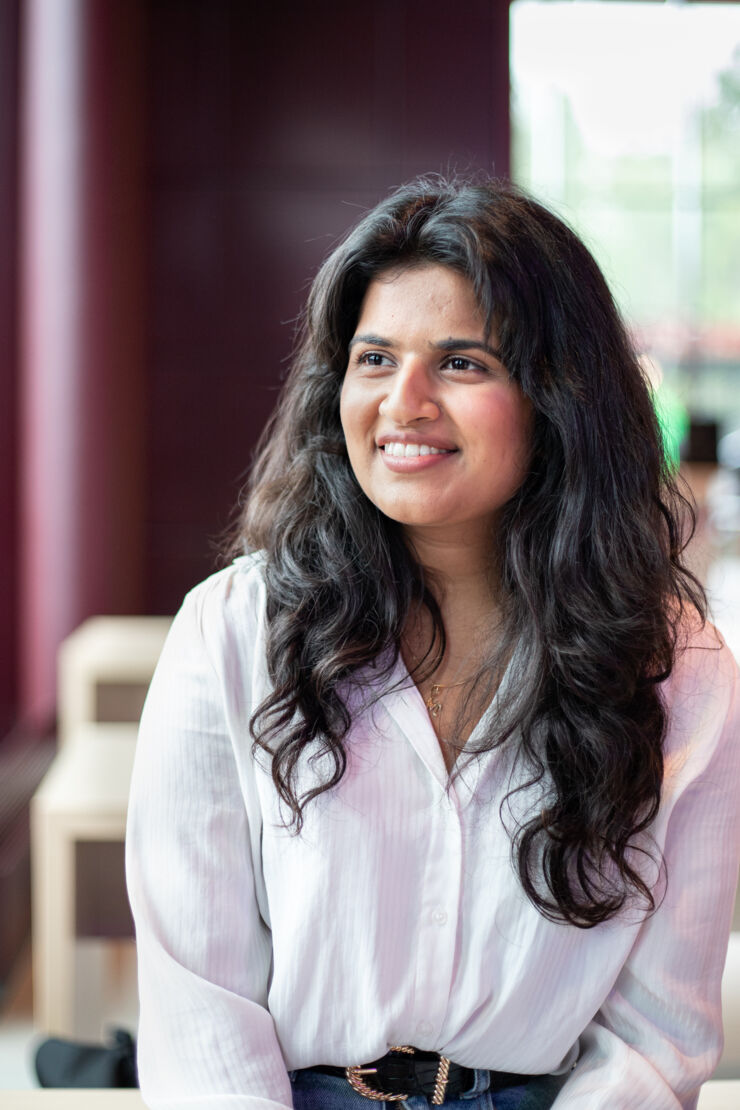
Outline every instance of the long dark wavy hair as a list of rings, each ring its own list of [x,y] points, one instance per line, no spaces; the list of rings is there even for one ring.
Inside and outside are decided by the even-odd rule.
[[[304,809],[318,793],[336,786],[345,771],[349,690],[360,669],[374,661],[387,677],[397,662],[402,634],[412,612],[425,605],[434,630],[424,665],[432,670],[444,654],[444,627],[433,589],[396,523],[384,516],[361,491],[348,460],[339,416],[339,398],[351,339],[368,284],[388,268],[431,262],[452,268],[470,280],[485,319],[496,329],[502,362],[534,406],[533,448],[528,476],[500,513],[490,543],[501,591],[502,625],[477,682],[479,699],[492,689],[514,651],[514,674],[477,752],[508,744],[539,801],[512,829],[512,856],[526,894],[543,915],[586,928],[606,920],[637,899],[647,913],[656,906],[653,885],[641,863],[661,794],[666,713],[658,686],[671,672],[688,614],[705,619],[705,594],[681,560],[694,517],[666,462],[649,390],[603,275],[585,246],[560,219],[507,183],[422,178],[397,190],[362,219],[323,264],[311,288],[299,347],[277,411],[266,430],[253,469],[238,542],[266,553],[267,658],[274,691],[252,716],[253,743],[270,754],[274,784],[300,830]],[[319,753],[333,770],[318,785],[299,793],[298,763]]]

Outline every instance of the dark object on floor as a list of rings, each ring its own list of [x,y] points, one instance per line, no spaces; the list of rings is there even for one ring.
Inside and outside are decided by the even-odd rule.
[[[130,1034],[117,1028],[113,1032],[110,1046],[82,1044],[74,1041],[53,1038],[43,1041],[38,1047],[35,1057],[35,1069],[41,1088],[130,1088],[138,1086],[135,1055],[136,1051],[135,1043]]]

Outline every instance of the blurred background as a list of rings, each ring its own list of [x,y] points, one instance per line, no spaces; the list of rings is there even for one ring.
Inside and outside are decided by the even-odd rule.
[[[711,592],[716,619],[737,653],[740,642],[740,9],[738,3],[581,0],[378,0],[363,6],[323,0],[0,0],[0,963],[0,1087],[27,1083],[30,1030],[96,1036],[107,1020],[135,1020],[129,921],[122,896],[121,829],[126,810],[82,750],[61,742],[73,716],[74,683],[112,651],[120,671],[96,687],[94,718],[133,725],[160,632],[188,589],[215,567],[261,429],[273,405],[292,350],[297,319],[313,274],[338,237],[388,190],[419,173],[479,170],[516,180],[560,212],[587,241],[608,276],[652,380],[669,453],[694,490],[700,516],[693,563]],[[34,939],[58,954],[33,968],[38,981],[55,962],[69,965],[67,1018],[33,994],[30,938],[33,879]],[[104,835],[74,822],[68,796],[82,782],[90,787],[83,806],[105,809]],[[43,837],[65,846],[67,894],[42,877],[58,870]],[[142,617],[142,624],[120,624],[116,650],[89,617]],[[118,1002],[89,1001],[79,983],[111,980]],[[84,938],[104,946],[100,975],[84,972]],[[68,648],[66,678],[60,679],[60,648],[80,626],[94,631]],[[60,920],[75,948],[53,949]],[[118,790],[125,795],[125,755]]]

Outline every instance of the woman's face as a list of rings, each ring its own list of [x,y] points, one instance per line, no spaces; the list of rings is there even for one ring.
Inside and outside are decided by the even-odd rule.
[[[409,533],[455,534],[468,541],[488,536],[498,511],[520,486],[527,470],[533,421],[530,403],[496,355],[497,337],[487,331],[470,282],[454,270],[433,263],[386,271],[368,286],[350,348],[341,395],[341,420],[350,462],[363,492],[384,514],[406,526]]]

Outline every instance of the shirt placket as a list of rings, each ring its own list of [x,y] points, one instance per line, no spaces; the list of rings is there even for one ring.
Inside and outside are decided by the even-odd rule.
[[[412,1011],[409,1017],[415,1045],[420,1048],[438,1051],[455,971],[455,957],[461,895],[463,859],[463,835],[460,804],[454,785],[448,786],[447,775],[439,744],[418,692],[411,687],[386,700],[386,708],[424,765],[429,778],[430,798],[426,847],[417,922],[416,960]]]
[[[462,878],[462,830],[454,789],[442,792],[437,808],[432,812],[422,888],[423,892],[419,915],[414,997],[415,1042],[417,1047],[437,1051],[441,1050],[440,1035],[445,1022],[455,970],[455,960]]]

